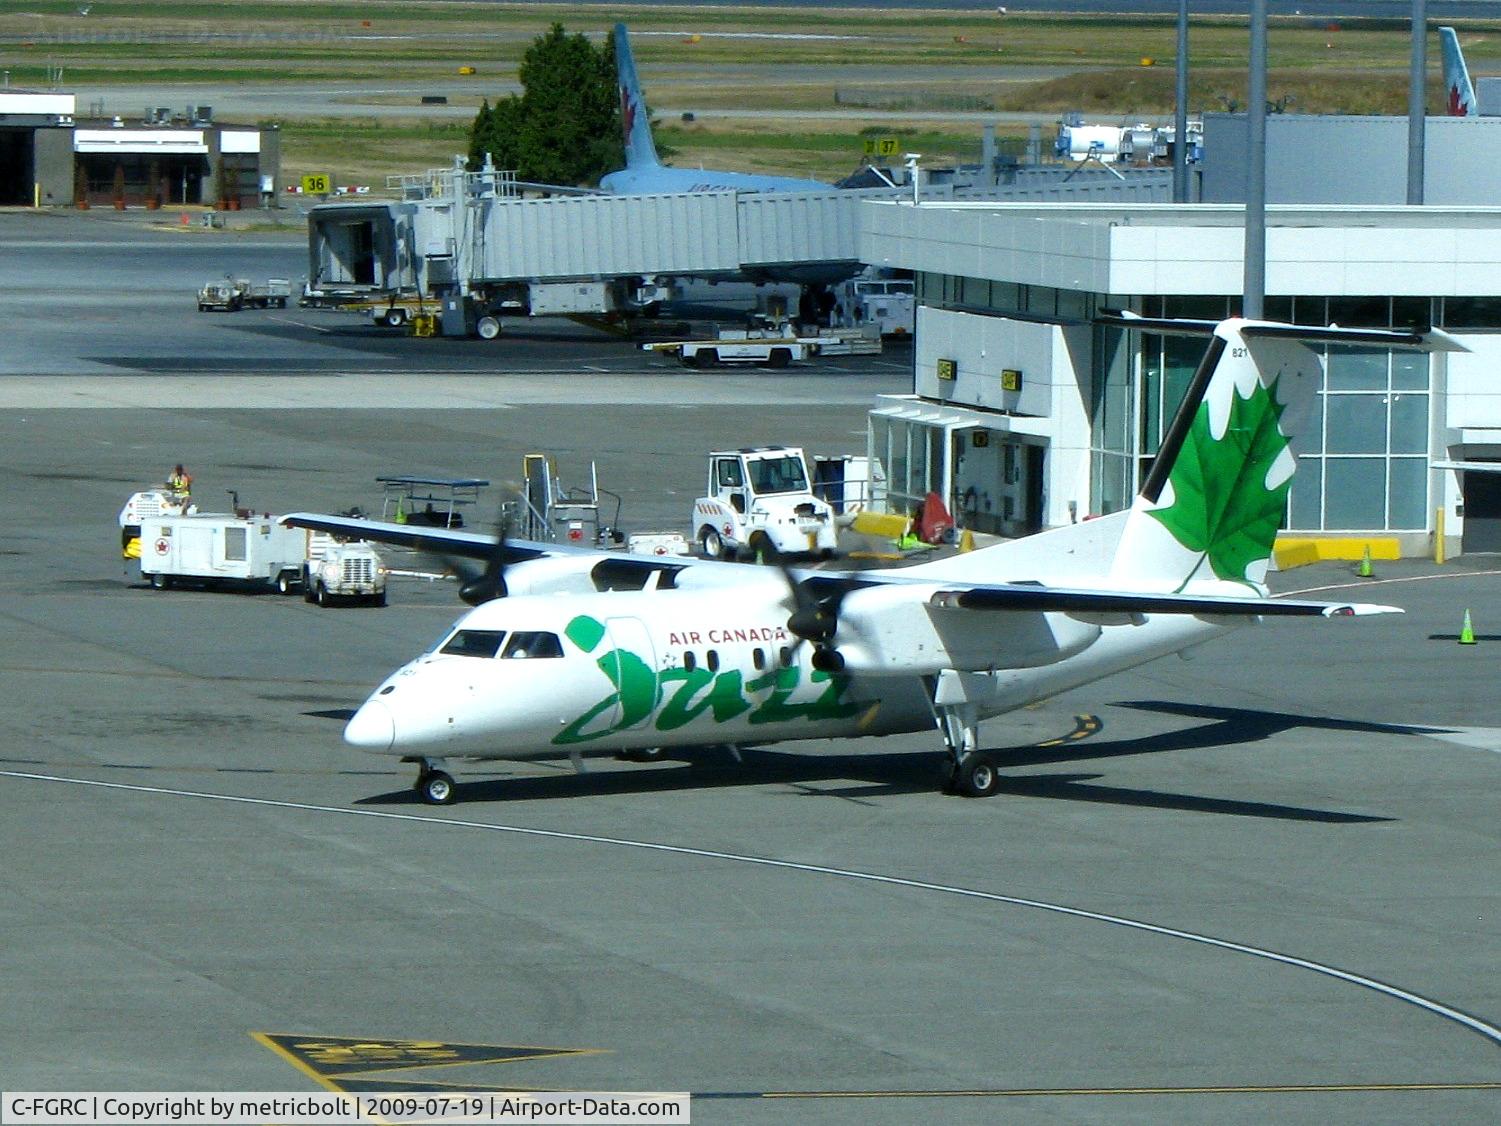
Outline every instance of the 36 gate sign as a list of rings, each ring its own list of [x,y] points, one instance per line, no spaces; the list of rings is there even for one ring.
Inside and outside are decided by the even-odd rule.
[[[331,190],[331,176],[325,172],[301,176],[301,189],[304,194],[329,194]]]

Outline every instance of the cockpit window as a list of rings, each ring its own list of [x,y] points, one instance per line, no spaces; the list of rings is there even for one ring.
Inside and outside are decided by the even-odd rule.
[[[441,654],[486,658],[494,658],[506,634],[505,631],[459,629],[444,644],[440,650]]]
[[[564,655],[558,635],[548,632],[534,632],[518,631],[512,634],[501,657],[515,659],[560,658]]]

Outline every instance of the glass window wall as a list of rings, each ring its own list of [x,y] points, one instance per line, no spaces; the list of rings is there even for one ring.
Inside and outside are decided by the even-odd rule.
[[[1426,353],[1400,353],[1364,348],[1330,347],[1326,363],[1326,379],[1291,492],[1288,527],[1302,531],[1421,530],[1428,525],[1429,359]]]

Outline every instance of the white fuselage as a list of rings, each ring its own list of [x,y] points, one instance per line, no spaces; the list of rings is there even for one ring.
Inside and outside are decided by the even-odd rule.
[[[831,673],[812,668],[813,646],[788,633],[788,590],[773,573],[723,588],[519,596],[486,603],[463,617],[434,649],[396,671],[364,703],[345,729],[347,742],[374,753],[420,758],[522,759],[638,748],[880,735],[932,728],[932,677],[958,674],[914,669]],[[1009,614],[974,614],[963,646],[969,654],[993,639],[991,661],[966,678],[966,692],[981,716],[996,715],[1207,639],[1228,629],[1231,623],[1178,616],[1149,616],[1140,624],[1081,628],[1063,615],[1055,633],[1076,639],[1048,663],[1008,668]]]

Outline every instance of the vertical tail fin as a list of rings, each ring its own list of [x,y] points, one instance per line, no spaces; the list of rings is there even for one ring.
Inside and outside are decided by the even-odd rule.
[[[1281,529],[1296,460],[1323,377],[1322,360],[1310,345],[1323,343],[1431,350],[1464,350],[1446,334],[1292,325],[1236,318],[1212,326],[1211,342],[1128,516],[1111,569],[1111,582],[1134,589],[1211,592],[1218,586],[1262,588],[1276,533]],[[1203,333],[1209,322],[1170,322],[1125,318],[1116,323],[1155,331]]]
[[[1473,116],[1478,113],[1477,100],[1461,50],[1456,32],[1453,27],[1444,26],[1438,29],[1440,39],[1444,81],[1446,90],[1446,116]]]
[[[627,169],[658,167],[660,163],[652,137],[649,119],[624,24],[618,23],[613,28],[613,42],[616,62],[622,126],[624,136]]]

